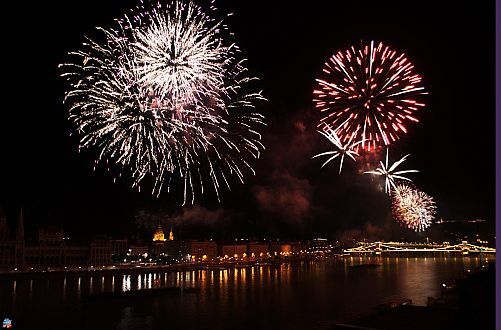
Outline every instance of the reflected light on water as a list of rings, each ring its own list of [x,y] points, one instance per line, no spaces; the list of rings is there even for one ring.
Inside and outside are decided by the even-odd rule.
[[[310,328],[298,319],[300,315],[311,324],[319,320],[326,320],[371,308],[389,299],[398,297],[411,299],[414,304],[425,304],[428,296],[439,296],[442,284],[450,279],[462,277],[487,262],[485,258],[466,257],[452,258],[410,258],[404,257],[390,258],[380,256],[371,258],[348,257],[341,259],[316,262],[309,261],[287,264],[244,266],[225,268],[121,274],[117,272],[97,277],[88,275],[80,276],[69,274],[62,276],[49,274],[44,277],[0,281],[0,314],[13,316],[27,322],[42,322],[42,316],[52,320],[61,319],[69,324],[82,316],[82,305],[104,322],[108,319],[111,329],[113,324],[121,324],[123,329],[146,329],[149,325],[141,323],[145,320],[164,320],[157,323],[164,325],[172,321],[173,328],[184,326],[190,328],[203,321],[208,327],[222,321],[237,328],[240,320],[263,327],[259,320],[271,319],[275,315],[286,315],[292,328]],[[128,291],[173,286],[200,287],[200,293],[183,294],[182,299],[174,294],[159,297],[153,302],[146,299],[136,306],[108,305],[98,308],[85,302],[81,297],[104,291]],[[362,263],[378,263],[379,267],[362,269],[350,267]]]

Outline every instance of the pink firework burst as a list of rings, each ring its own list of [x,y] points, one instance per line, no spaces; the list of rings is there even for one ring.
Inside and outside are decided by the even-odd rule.
[[[362,149],[369,151],[377,149],[383,146],[387,146],[399,139],[400,135],[407,133],[407,124],[411,122],[420,122],[415,113],[426,105],[420,99],[426,93],[422,84],[422,77],[414,72],[414,66],[408,59],[404,53],[399,53],[380,43],[377,45],[373,42],[358,49],[353,47],[335,54],[324,64],[322,77],[316,80],[316,86],[313,99],[315,106],[323,115],[318,126],[324,129],[331,127],[344,143],[350,139],[364,141],[361,145]]]

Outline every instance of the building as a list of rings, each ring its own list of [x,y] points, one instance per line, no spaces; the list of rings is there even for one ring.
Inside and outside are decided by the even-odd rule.
[[[267,256],[269,252],[269,248],[268,244],[265,243],[251,242],[249,243],[248,244],[248,251],[247,253],[250,258],[262,258]]]
[[[48,246],[42,244],[36,245],[27,245],[25,248],[25,266],[28,267],[41,268],[70,266],[87,266],[89,259],[89,247],[81,245],[69,245],[62,243],[64,244]]]
[[[71,241],[65,237],[64,231],[61,227],[51,226],[40,228],[38,232],[38,240],[33,243],[26,243],[24,235],[24,221],[22,209],[18,218],[16,234],[14,238],[9,235],[8,227],[2,211],[0,214],[0,269],[24,268],[43,269],[54,267],[88,266],[89,265],[102,266],[111,265],[112,261],[111,256],[111,243],[105,240],[93,241],[89,244],[79,244]]]
[[[110,240],[112,256],[117,257],[122,257],[126,255],[128,251],[128,242],[127,238],[122,238],[124,239],[114,239]]]
[[[129,249],[129,255],[132,256],[144,256],[149,254],[149,247],[146,245],[140,244],[140,243],[136,245],[131,245]]]
[[[52,226],[48,226],[43,228],[39,229],[38,236],[38,241],[50,244],[56,243],[57,244],[62,242],[65,238],[64,234],[64,230],[60,227]]]
[[[187,259],[190,254],[190,258],[191,258],[192,246],[191,241],[168,241],[165,245],[164,254],[174,259],[180,260],[183,259]]]
[[[210,241],[190,241],[190,254],[192,259],[211,260],[217,259],[217,252],[218,250],[217,243]]]
[[[273,256],[287,256],[291,254],[292,250],[292,246],[290,243],[272,242],[269,246],[269,253]]]
[[[160,223],[159,223],[155,232],[153,236],[153,242],[164,242],[166,241],[162,227]]]
[[[108,266],[112,264],[112,253],[111,242],[107,240],[103,239],[98,239],[90,242],[90,254],[89,261],[90,265],[95,267]]]
[[[219,247],[219,256],[223,258],[243,258],[247,257],[247,244],[221,244]]]
[[[153,236],[153,242],[151,248],[151,252],[152,254],[157,256],[166,254],[166,243],[169,242],[174,241],[174,237],[172,227],[171,227],[168,240],[165,237],[162,226],[161,227],[160,222]]]
[[[25,244],[25,266],[32,268],[68,267],[77,266],[87,266],[89,262],[90,249],[88,245],[74,242],[65,237],[65,233],[63,227],[51,226],[47,226],[39,229],[38,234],[38,243]]]
[[[194,260],[213,260],[217,258],[218,246],[216,242],[210,241],[196,241],[192,240],[190,241],[170,241],[166,243],[165,255],[169,256],[175,259]]]
[[[331,252],[333,247],[329,242],[327,239],[321,238],[316,238],[311,241],[308,247],[308,251],[311,253],[318,254],[330,253]]]
[[[312,242],[311,247],[314,249],[323,250],[321,249],[326,249],[329,247],[329,243],[327,239],[321,238],[315,238],[317,239],[313,239]]]
[[[0,268],[24,267],[24,247],[25,243],[24,238],[24,224],[23,214],[22,209],[18,218],[17,229],[15,237],[10,234],[5,215],[2,209],[0,212]]]
[[[304,253],[306,252],[308,248],[308,244],[299,242],[296,242],[291,244],[291,251],[293,254],[297,254]]]
[[[38,234],[38,244],[32,244],[28,246],[25,246],[25,261],[28,266],[45,267],[60,267],[66,265],[66,260],[65,260],[67,244],[64,240],[64,229],[53,226],[47,226],[49,227],[39,229]],[[85,257],[89,252],[85,251]]]

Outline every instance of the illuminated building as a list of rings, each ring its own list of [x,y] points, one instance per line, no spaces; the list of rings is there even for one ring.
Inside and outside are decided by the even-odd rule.
[[[245,255],[247,255],[247,244],[221,244],[219,247],[219,256],[223,256],[221,257],[227,256],[237,258],[241,258]]]
[[[166,241],[162,227],[159,222],[157,229],[154,234],[153,239],[154,242],[162,242]]]
[[[329,243],[327,239],[321,238],[317,238],[312,240],[312,247],[316,249],[323,249],[329,246]]]
[[[209,241],[201,241],[203,242],[192,241],[191,244],[191,253],[189,253],[197,259],[205,259],[203,260],[209,259],[207,260],[215,259],[217,256],[217,245],[215,242]]]
[[[149,249],[148,246],[144,245],[131,245],[129,249],[129,254],[132,256],[142,256],[149,253]]]
[[[165,252],[167,255],[177,259],[204,260],[211,260],[216,258],[217,256],[218,247],[217,243],[210,241],[170,241],[166,243]]]
[[[269,252],[271,255],[280,256],[287,256],[291,254],[292,250],[291,244],[287,243],[274,242],[269,244]]]
[[[153,243],[151,247],[151,253],[154,255],[168,254],[166,248],[167,250],[167,244],[165,243],[171,242],[174,240],[174,236],[172,227],[171,227],[168,240],[165,237],[161,224],[159,223],[153,237]]]
[[[304,243],[298,242],[294,243],[291,243],[291,252],[296,254],[299,253],[304,252],[308,249],[308,245]]]
[[[263,256],[267,256],[268,252],[269,252],[269,248],[268,244],[263,243],[251,242],[248,244],[248,248],[247,253],[250,258],[262,258]]]

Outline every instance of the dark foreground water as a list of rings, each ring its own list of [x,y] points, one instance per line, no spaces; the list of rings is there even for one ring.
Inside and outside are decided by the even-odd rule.
[[[350,258],[242,268],[232,268],[224,270],[202,270],[182,272],[159,272],[130,275],[103,276],[96,273],[86,276],[68,275],[16,280],[0,278],[0,318],[9,317],[14,321],[15,329],[228,329],[315,329],[320,322],[330,321],[368,311],[373,307],[388,300],[399,298],[411,298],[414,304],[425,305],[428,296],[440,296],[442,282],[455,278],[461,278],[469,269],[473,270],[486,262],[484,258],[384,258],[374,259]],[[200,287],[200,292],[180,295],[166,294],[161,296],[124,301],[87,301],[81,296],[104,291],[123,291],[170,286],[190,286]],[[382,262],[382,267],[362,269],[355,269],[348,266],[362,262]]]

